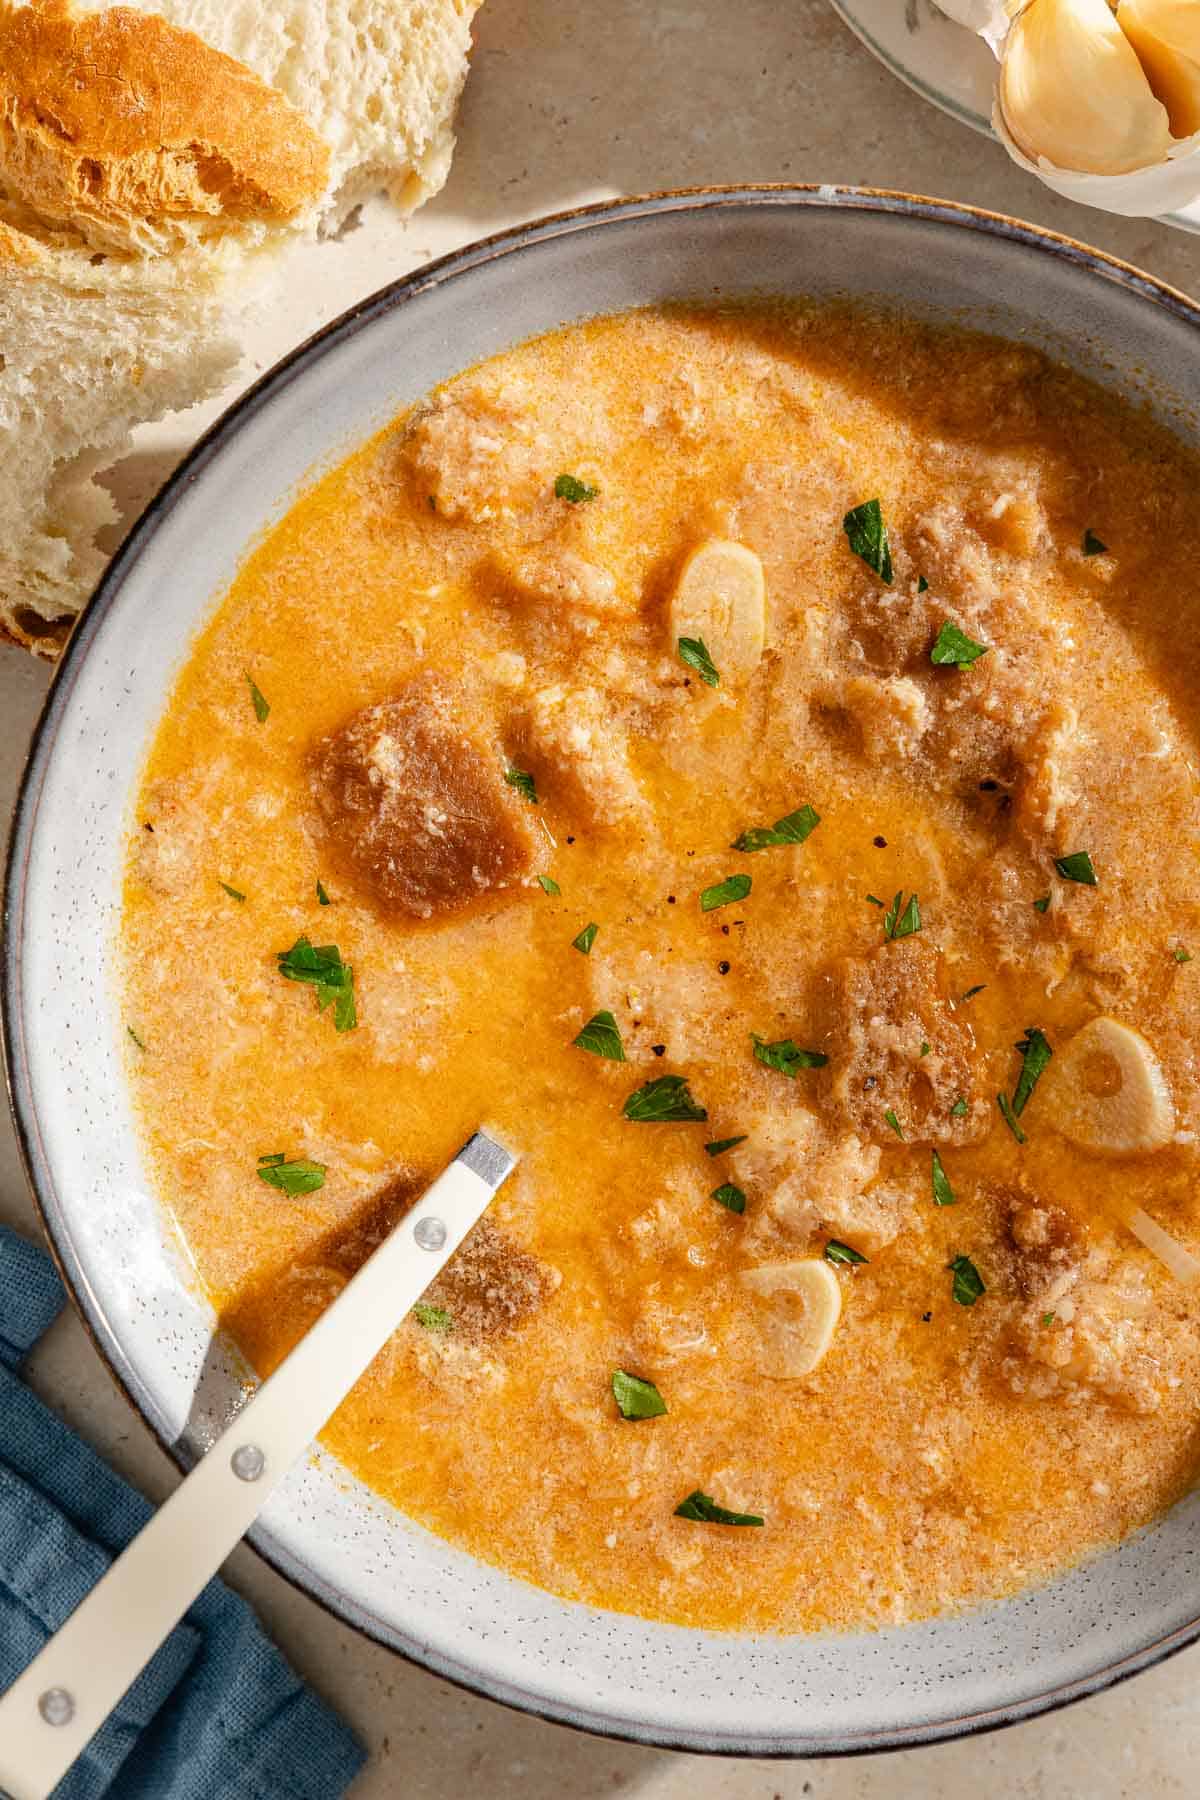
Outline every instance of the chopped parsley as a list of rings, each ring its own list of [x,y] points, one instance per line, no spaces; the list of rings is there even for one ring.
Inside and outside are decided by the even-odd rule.
[[[1026,1106],[1036,1084],[1052,1057],[1052,1048],[1039,1028],[1027,1028],[1026,1035],[1014,1046],[1023,1058],[1022,1068],[1012,1100],[1013,1115],[1019,1117]]]
[[[945,1171],[936,1147],[932,1152],[932,1191],[934,1203],[939,1206],[947,1206],[956,1204],[956,1197]]]
[[[1054,1324],[1056,1317],[1056,1313],[1052,1311],[1041,1314],[1041,1324],[1043,1328],[1048,1329]]]
[[[902,910],[903,890],[895,895],[892,906],[885,911],[884,932],[886,942],[917,934],[922,928],[922,924],[917,895],[913,893]]]
[[[1049,909],[1051,901],[1051,896],[1049,892],[1042,896],[1032,902],[1033,908],[1044,915]]]
[[[218,882],[223,891],[233,899],[238,902],[244,902],[246,899],[246,895],[229,884],[222,880]]]
[[[990,647],[972,640],[950,621],[944,621],[930,652],[930,662],[937,666],[953,666],[962,672],[988,652]]]
[[[952,1291],[953,1299],[959,1304],[965,1307],[973,1306],[986,1291],[986,1287],[972,1261],[966,1255],[958,1255],[947,1264],[947,1268],[954,1276]]]
[[[357,1023],[352,966],[343,963],[337,945],[314,947],[306,936],[301,935],[291,949],[277,954],[278,971],[286,979],[315,987],[319,1012],[332,1004],[335,1029],[339,1034],[352,1029]]]
[[[917,588],[918,595],[927,591],[930,584],[923,574],[918,577]]]
[[[680,661],[695,671],[706,684],[714,688],[720,685],[719,673],[703,640],[699,638],[680,637],[677,641],[677,653]]]
[[[744,853],[752,853],[776,846],[802,844],[820,822],[820,817],[807,802],[798,809],[778,820],[770,827],[749,828],[735,839],[731,847]]]
[[[269,703],[248,673],[245,677],[249,690],[256,719],[260,724],[265,723],[270,714],[271,708]]]
[[[742,1134],[710,1142],[704,1145],[705,1152],[711,1159],[746,1141],[748,1134]]]
[[[1192,955],[1188,950],[1182,947],[1176,947],[1173,953],[1173,959],[1178,964],[1184,964],[1192,960]]]
[[[862,560],[889,586],[893,580],[893,569],[886,525],[883,520],[880,500],[875,497],[848,511],[844,516],[843,525],[851,551]]]
[[[920,1057],[923,1058],[929,1054],[931,1050],[931,1046],[928,1041],[923,1040],[920,1045],[919,1052]]]
[[[537,877],[538,882],[544,892],[549,895],[556,896],[561,894],[561,887],[554,878],[539,873]]]
[[[965,1097],[960,1095],[949,1110],[952,1117],[963,1117],[967,1115],[969,1109],[967,1101]]]
[[[318,904],[324,907],[332,904],[331,900],[320,879],[317,879],[315,888]]]
[[[697,1489],[676,1507],[675,1516],[695,1521],[734,1526],[747,1526],[762,1527],[765,1522],[761,1515],[731,1511],[720,1506],[709,1496]]]
[[[853,1248],[838,1240],[828,1240],[823,1253],[826,1260],[835,1265],[864,1265],[870,1260]]]
[[[612,1372],[611,1387],[621,1417],[627,1420],[640,1420],[666,1415],[668,1408],[655,1384],[619,1369]]]
[[[865,897],[867,902],[881,909],[885,907],[884,901],[872,894],[867,894]]]
[[[583,955],[589,955],[600,928],[596,922],[589,922],[577,935],[572,941],[572,946]]]
[[[976,984],[964,991],[959,997],[956,1004],[961,1006],[981,992],[985,991],[986,984]]]
[[[1082,542],[1082,554],[1086,557],[1107,553],[1108,546],[1089,528],[1084,531]]]
[[[1027,1140],[1025,1135],[1017,1121],[1007,1096],[1002,1093],[996,1096],[997,1104],[1002,1116],[1018,1143],[1024,1145]]]
[[[317,1191],[324,1186],[327,1165],[303,1159],[288,1160],[282,1152],[263,1156],[258,1159],[257,1173],[264,1182],[292,1198]]]
[[[904,1140],[904,1131],[894,1110],[889,1108],[884,1113],[884,1120],[899,1139]]]
[[[572,1041],[575,1046],[604,1059],[622,1062],[626,1060],[621,1038],[612,1011],[602,1010],[595,1013]]]
[[[568,473],[562,473],[556,478],[553,491],[556,498],[575,504],[593,501],[598,495],[598,487],[591,485]]]
[[[1055,868],[1063,879],[1085,885],[1094,887],[1098,885],[1098,879],[1088,851],[1080,851],[1055,860]]]
[[[651,1080],[630,1095],[623,1106],[623,1117],[632,1122],[698,1122],[707,1120],[707,1110],[694,1101],[684,1076],[672,1075]]]
[[[127,1025],[126,1029],[129,1037],[138,1049],[144,1053],[147,1050],[145,1044],[141,1038],[132,1026]]]
[[[505,780],[507,784],[517,789],[530,804],[537,805],[539,800],[533,775],[514,766],[505,770]]]
[[[710,1197],[723,1207],[736,1214],[744,1214],[746,1206],[746,1196],[743,1190],[733,1184],[726,1183],[720,1185],[712,1191]]]
[[[752,1032],[755,1059],[767,1067],[795,1079],[802,1069],[822,1068],[828,1064],[828,1056],[818,1051],[801,1049],[789,1038],[767,1042]]]
[[[412,1316],[418,1324],[427,1330],[439,1333],[447,1333],[453,1330],[453,1319],[449,1310],[424,1302],[417,1302],[411,1309]]]
[[[706,913],[726,905],[740,901],[750,893],[753,879],[747,874],[734,874],[720,882],[704,889],[700,895],[700,903],[701,911]]]

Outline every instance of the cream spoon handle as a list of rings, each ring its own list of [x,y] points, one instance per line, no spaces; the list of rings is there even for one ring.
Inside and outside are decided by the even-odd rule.
[[[457,1248],[515,1165],[515,1157],[484,1133],[476,1133],[383,1242],[121,1555],[0,1700],[0,1790],[15,1800],[45,1800],[257,1516],[271,1494]]]

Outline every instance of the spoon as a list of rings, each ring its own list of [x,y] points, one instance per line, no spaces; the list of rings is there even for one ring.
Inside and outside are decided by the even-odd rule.
[[[479,1131],[392,1231],[120,1556],[0,1700],[0,1800],[45,1800],[260,1512],[271,1494],[486,1209],[518,1159]]]

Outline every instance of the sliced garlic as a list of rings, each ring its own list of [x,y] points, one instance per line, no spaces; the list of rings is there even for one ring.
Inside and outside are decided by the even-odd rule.
[[[1179,139],[1200,131],[1200,9],[1195,0],[1122,0],[1117,10],[1117,22],[1135,51],[1153,91],[1166,108],[1172,134]]]
[[[683,565],[670,605],[670,628],[674,642],[681,638],[702,639],[724,683],[735,688],[745,683],[756,669],[765,644],[766,598],[764,574],[760,558],[746,546],[731,540],[709,539],[696,546]]]
[[[1012,138],[1028,159],[1046,159],[1058,169],[1112,175],[1145,168],[1165,159],[1172,143],[1167,110],[1155,97],[1136,54],[1104,0],[1033,0],[1014,23],[1004,46],[998,95],[1002,116]]]
[[[783,1263],[767,1264],[744,1271],[740,1278],[746,1288],[772,1302],[769,1310],[759,1323],[763,1344],[760,1371],[775,1378],[791,1379],[807,1375],[822,1361],[830,1346],[841,1315],[841,1288],[833,1269],[822,1259],[806,1259]]]
[[[1102,1015],[1090,1021],[1056,1053],[1043,1079],[1040,1108],[1063,1134],[1085,1149],[1117,1155],[1158,1150],[1170,1142],[1175,1131],[1175,1110],[1168,1084],[1152,1048],[1136,1030]]]

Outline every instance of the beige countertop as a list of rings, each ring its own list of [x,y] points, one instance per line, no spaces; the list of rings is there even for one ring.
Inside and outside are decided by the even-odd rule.
[[[1015,214],[1094,242],[1192,292],[1200,288],[1200,240],[1145,221],[1113,219],[1058,199],[1011,165],[1001,150],[930,108],[877,66],[821,0],[608,0],[604,7],[564,6],[560,0],[490,0],[480,17],[454,169],[445,192],[404,231],[378,207],[339,241],[304,252],[304,268],[255,334],[245,379],[361,296],[443,252],[517,221],[591,200],[680,185],[765,180],[861,183],[947,196]],[[340,1626],[243,1548],[226,1569],[297,1666],[353,1722],[373,1754],[354,1799],[553,1800],[625,1795],[659,1800],[957,1800],[964,1794],[1020,1800],[1169,1800],[1200,1788],[1200,1648],[1087,1703],[1009,1731],[948,1746],[846,1762],[783,1763],[715,1761],[615,1744],[520,1716],[440,1682]],[[57,1324],[31,1364],[35,1387],[151,1497],[162,1498],[177,1476],[113,1386],[72,1314]],[[14,651],[0,652],[0,809],[7,814],[47,678],[44,670]],[[147,430],[114,486],[130,507],[144,500],[216,406]],[[6,1116],[0,1123],[0,1218],[34,1234],[34,1221]]]

